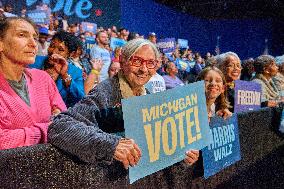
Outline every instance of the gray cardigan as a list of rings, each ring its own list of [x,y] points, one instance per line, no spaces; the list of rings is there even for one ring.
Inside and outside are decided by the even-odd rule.
[[[276,87],[274,83],[271,78],[269,81],[261,74],[257,74],[255,78],[252,79],[253,82],[256,82],[260,84],[261,85],[262,93],[261,102],[265,102],[271,100],[277,100],[275,99],[279,98],[279,92]]]
[[[116,78],[106,80],[96,86],[89,95],[85,97],[73,107],[55,117],[48,130],[48,142],[69,153],[76,156],[82,160],[89,163],[94,163],[103,162],[110,163],[112,162],[115,149],[121,137],[110,133],[115,133],[124,131],[121,107],[121,101],[122,97],[120,89],[120,82],[117,76]]]

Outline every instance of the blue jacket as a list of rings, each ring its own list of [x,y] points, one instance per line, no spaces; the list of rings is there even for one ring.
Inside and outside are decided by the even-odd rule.
[[[84,87],[83,73],[81,69],[72,64],[68,61],[68,68],[67,72],[71,77],[72,78],[70,86],[67,89],[64,85],[61,77],[60,75],[56,81],[56,84],[60,94],[65,103],[67,107],[71,107],[73,106],[85,96]],[[34,64],[30,65],[31,68],[35,68],[43,70],[44,66],[44,63],[47,59],[47,57],[39,56],[37,56]]]

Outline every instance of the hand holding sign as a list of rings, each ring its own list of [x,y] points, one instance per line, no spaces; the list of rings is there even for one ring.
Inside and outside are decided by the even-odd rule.
[[[271,100],[267,101],[267,107],[276,107],[278,104],[276,100]]]
[[[239,137],[238,126],[238,122],[236,113],[226,120],[222,118],[216,116],[211,119],[210,123],[212,140],[210,145],[202,150],[204,170],[204,177],[207,178],[210,176],[215,174],[221,170],[233,164],[241,159],[240,150]]]
[[[194,151],[191,151],[186,154],[189,149],[202,149],[210,143],[210,131],[207,119],[206,103],[204,82],[199,81],[193,84],[185,86],[177,90],[170,90],[159,93],[124,99],[122,99],[122,107],[124,119],[125,132],[126,136],[134,139],[143,151],[143,155],[136,167],[130,167],[129,173],[130,183],[132,183],[139,179],[156,172],[173,164],[184,160],[190,164],[193,164],[198,158],[198,152]]]
[[[227,109],[222,109],[218,111],[217,110],[216,115],[217,115],[224,118],[225,119],[226,119],[232,116],[232,112],[231,112]]]
[[[190,150],[186,152],[186,158],[184,160],[186,164],[191,165],[192,165],[198,160],[199,156],[199,150]]]
[[[138,146],[134,141],[133,139],[121,139],[119,142],[119,143],[116,148],[114,155],[114,159],[115,159],[123,163],[125,169],[128,169],[129,165],[132,166],[138,165],[137,164],[141,157],[141,151]]]

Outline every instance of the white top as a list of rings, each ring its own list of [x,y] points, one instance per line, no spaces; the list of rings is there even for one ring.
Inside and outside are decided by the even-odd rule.
[[[145,88],[152,94],[153,93],[161,92],[166,90],[166,87],[165,82],[163,77],[157,73],[156,74],[152,76],[150,80],[145,84]]]

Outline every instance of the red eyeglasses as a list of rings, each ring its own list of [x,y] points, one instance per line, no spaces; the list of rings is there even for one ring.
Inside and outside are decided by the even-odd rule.
[[[144,60],[143,58],[136,56],[132,56],[130,59],[131,65],[136,67],[140,67],[143,63],[146,63],[146,67],[149,69],[154,69],[158,63],[158,60],[154,60],[152,59],[148,60]]]

